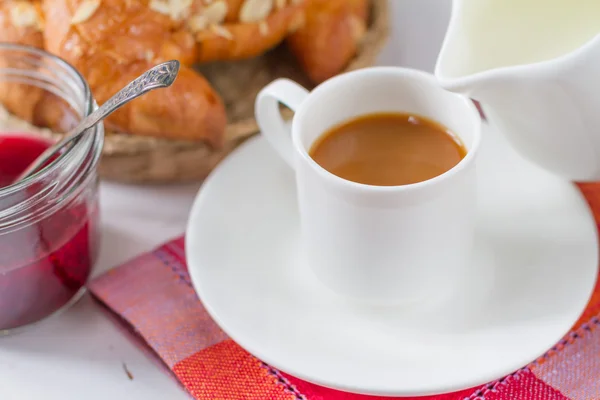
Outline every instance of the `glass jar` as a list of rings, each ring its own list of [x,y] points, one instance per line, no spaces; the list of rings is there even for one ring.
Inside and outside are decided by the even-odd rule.
[[[99,124],[34,175],[12,186],[0,187],[0,334],[39,321],[73,304],[82,294],[97,257],[99,242],[98,180],[97,169],[104,138],[103,125]],[[0,105],[9,112],[0,119],[0,149],[3,144],[2,139],[10,136],[12,143],[20,137],[27,141],[27,132],[35,131],[37,138],[44,134],[36,126],[50,127],[45,132],[48,137],[55,137],[48,132],[66,132],[96,107],[87,83],[75,69],[61,59],[35,48],[11,44],[0,44]],[[27,149],[13,146],[8,154],[16,161],[0,162],[0,169],[14,167],[27,153]],[[15,120],[6,115],[17,116]]]

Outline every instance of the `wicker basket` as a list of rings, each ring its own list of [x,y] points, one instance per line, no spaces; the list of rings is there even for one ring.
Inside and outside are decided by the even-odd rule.
[[[290,54],[282,46],[262,56],[251,60],[232,63],[216,63],[198,67],[199,71],[204,74],[224,100],[229,121],[226,132],[226,145],[217,151],[202,143],[192,143],[121,134],[107,133],[100,169],[100,174],[103,179],[128,183],[161,183],[195,181],[204,179],[220,160],[244,140],[257,132],[257,125],[253,115],[254,100],[258,92],[271,81],[279,77],[287,77],[309,88],[313,86],[299,70]],[[357,55],[348,66],[345,71],[355,70],[373,65],[389,34],[387,0],[372,0],[369,28]],[[290,119],[292,112],[286,109],[283,116]]]

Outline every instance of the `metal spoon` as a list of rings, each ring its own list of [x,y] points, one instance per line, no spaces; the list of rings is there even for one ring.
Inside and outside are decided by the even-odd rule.
[[[155,66],[131,82],[96,110],[86,117],[73,129],[69,132],[59,141],[45,151],[18,176],[13,182],[13,184],[18,182],[33,174],[63,148],[81,137],[90,128],[94,126],[116,110],[130,101],[154,89],[168,87],[175,81],[181,64],[177,60],[172,60]]]

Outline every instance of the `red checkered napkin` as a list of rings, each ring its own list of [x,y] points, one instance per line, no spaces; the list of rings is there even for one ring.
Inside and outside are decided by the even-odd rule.
[[[94,280],[89,287],[94,296],[134,329],[174,373],[193,398],[211,400],[364,400],[387,399],[383,397],[355,395],[317,386],[287,375],[258,360],[234,343],[211,319],[194,292],[185,262],[183,238],[178,238],[151,252],[142,255]],[[595,292],[585,312],[569,334],[541,358],[506,377],[483,386],[449,394],[418,398],[426,400],[600,400],[600,285],[596,286]],[[600,184],[583,184],[579,186],[593,210],[596,221],[600,221]]]

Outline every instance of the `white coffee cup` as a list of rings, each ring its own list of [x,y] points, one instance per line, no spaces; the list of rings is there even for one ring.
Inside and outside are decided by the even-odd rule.
[[[476,182],[474,162],[480,141],[481,119],[475,106],[466,98],[442,89],[431,74],[415,70],[392,67],[373,67],[342,74],[325,82],[310,92],[290,80],[279,79],[266,86],[258,95],[255,106],[256,119],[264,137],[295,172],[302,238],[308,263],[318,278],[327,286],[338,294],[369,303],[386,304],[418,300],[446,290],[453,280],[460,279],[469,263],[474,232],[475,190]],[[467,154],[454,168],[430,180],[404,186],[375,186],[356,183],[336,176],[319,166],[308,154],[312,144],[333,126],[359,116],[378,112],[405,112],[427,117],[444,125],[459,137],[467,148]],[[291,133],[279,110],[279,102],[296,111],[291,125]]]

